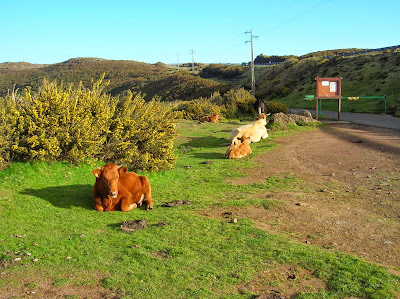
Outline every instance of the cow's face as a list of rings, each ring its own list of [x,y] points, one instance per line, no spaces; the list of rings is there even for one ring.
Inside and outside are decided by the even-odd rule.
[[[93,175],[94,174],[96,178],[100,179],[103,185],[106,189],[108,193],[108,195],[112,198],[116,198],[118,195],[118,180],[120,176],[121,175],[127,171],[127,167],[120,167],[112,163],[110,163],[105,165],[100,168],[93,170]]]

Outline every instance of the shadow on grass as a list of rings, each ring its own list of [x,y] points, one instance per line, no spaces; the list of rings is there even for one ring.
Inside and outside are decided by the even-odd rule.
[[[73,207],[79,207],[92,210],[93,208],[92,190],[93,186],[87,184],[83,185],[69,185],[63,186],[49,187],[38,189],[26,189],[20,192],[22,194],[37,197],[43,199],[47,201],[54,206],[61,208],[69,209]]]
[[[205,148],[211,148],[224,147],[227,142],[229,142],[229,135],[226,139],[224,138],[219,138],[211,136],[206,137],[192,138],[187,142],[182,144],[181,146],[185,146]]]
[[[226,159],[224,156],[225,152],[223,153],[207,152],[209,153],[194,153],[193,155],[195,158],[208,160],[221,159]],[[202,164],[205,161],[202,161],[198,162]]]

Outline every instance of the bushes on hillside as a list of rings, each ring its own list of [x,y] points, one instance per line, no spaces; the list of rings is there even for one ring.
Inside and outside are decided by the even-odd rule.
[[[115,102],[102,91],[107,84],[102,84],[102,78],[98,81],[94,82],[91,90],[85,88],[80,83],[76,89],[71,85],[59,85],[55,82],[44,81],[37,94],[32,95],[30,89],[26,89],[22,99],[22,103],[17,107],[20,115],[17,121],[17,129],[14,133],[13,139],[15,143],[11,149],[13,156],[13,160],[42,160],[46,161],[55,160],[63,160],[75,162],[81,162],[86,158],[94,157],[100,151],[105,141],[111,118],[114,112]]]
[[[231,117],[236,116],[242,113],[248,113],[253,111],[253,105],[256,99],[251,94],[251,93],[243,88],[238,89],[232,89],[228,91],[223,95],[217,91],[212,94],[209,98],[200,98],[195,100],[183,102],[175,109],[179,111],[180,116],[186,119],[198,119],[203,116],[208,115],[212,115],[218,113]]]
[[[240,113],[248,113],[253,111],[253,105],[256,99],[251,95],[251,93],[243,88],[238,89],[234,89],[230,90],[224,94],[224,103],[226,110],[226,114],[229,116],[234,116]]]
[[[17,129],[17,123],[20,116],[17,107],[18,104],[13,90],[12,95],[7,95],[4,99],[0,98],[0,169],[4,168],[13,158],[13,156],[10,150],[15,142],[13,139],[14,134]]]
[[[111,124],[103,152],[100,156],[101,160],[113,161],[130,165],[134,169],[157,171],[166,169],[170,169],[176,160],[176,156],[173,153],[174,140],[177,135],[176,125],[176,121],[169,107],[164,105],[155,100],[147,103],[140,94],[134,96],[130,91],[127,96],[120,100],[117,105]]]
[[[10,161],[24,161],[35,160],[50,161],[55,160],[70,161],[76,163],[89,159],[103,159],[107,161],[123,163],[135,169],[152,170],[170,169],[175,160],[172,145],[176,132],[174,119],[169,118],[170,110],[156,102],[145,103],[140,95],[133,98],[131,94],[122,99],[112,98],[102,90],[108,85],[102,81],[104,76],[96,82],[92,82],[92,89],[85,89],[81,83],[75,89],[73,85],[59,85],[55,82],[44,81],[37,94],[32,94],[30,89],[26,89],[24,95],[20,98],[9,96],[0,101],[0,141],[0,163],[4,164]]]
[[[267,103],[266,101],[267,111],[267,112],[272,114],[279,113],[283,113],[287,114],[288,112],[288,107],[284,104],[280,102],[274,101],[268,101]]]
[[[245,69],[243,66],[239,65],[235,65],[215,64],[211,64],[206,66],[200,71],[199,75],[203,78],[209,78],[216,77],[226,79],[231,79],[236,77],[244,73]]]
[[[186,119],[190,119],[197,120],[203,116],[219,114],[221,112],[219,106],[211,102],[209,99],[205,98],[200,98],[198,99],[181,103],[178,107],[177,110],[181,110],[183,113],[183,117]]]

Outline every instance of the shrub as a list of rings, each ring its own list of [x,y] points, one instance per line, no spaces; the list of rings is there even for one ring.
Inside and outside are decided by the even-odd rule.
[[[12,159],[11,149],[12,149],[14,143],[13,138],[15,134],[17,123],[20,116],[17,109],[17,100],[14,90],[11,95],[8,95],[4,98],[0,98],[0,170],[6,167]]]
[[[238,65],[231,65],[215,64],[211,64],[206,66],[200,71],[199,75],[203,78],[220,77],[218,78],[231,79],[237,77],[237,76],[242,74],[245,70],[244,66]]]
[[[103,83],[104,74],[97,82],[92,82],[92,89],[85,89],[81,83],[76,89],[71,85],[59,85],[55,82],[49,83],[46,79],[36,95],[31,94],[31,89],[26,89],[23,97],[16,99],[14,95],[8,97],[0,102],[0,166],[4,166],[8,161],[21,161],[39,160],[48,161],[57,160],[75,162],[81,162],[87,159],[99,159],[126,164],[136,169],[149,170],[158,170],[171,168],[176,159],[173,153],[173,140],[176,135],[175,120],[171,113],[169,108],[154,100],[148,103],[139,95],[133,97],[131,92],[121,100],[105,94],[103,90],[109,83]]]
[[[280,102],[274,101],[268,101],[267,103],[266,101],[267,111],[267,112],[273,114],[282,112],[283,113],[288,113],[288,107],[284,104]]]
[[[214,92],[212,95],[211,95],[209,99],[211,103],[216,104],[218,106],[223,106],[224,104],[224,98],[219,91]]]
[[[190,119],[197,120],[202,116],[218,114],[220,113],[220,107],[217,105],[211,102],[209,99],[205,98],[200,98],[195,100],[184,102],[178,106],[178,110],[182,110],[184,111],[185,119]]]
[[[128,95],[120,100],[115,111],[102,155],[100,156],[102,160],[108,161],[112,161],[118,164],[123,163],[127,165],[132,169],[137,170],[157,171],[171,168],[176,161],[176,157],[173,153],[173,149],[174,139],[177,135],[175,117],[171,111],[170,106],[162,105],[159,101],[153,100],[147,103],[140,94],[134,96],[130,91]]]
[[[16,124],[18,129],[14,132],[11,152],[14,160],[42,160],[46,161],[53,160],[64,160],[74,162],[81,162],[85,159],[94,157],[101,149],[105,141],[106,135],[114,109],[111,98],[101,91],[108,84],[102,84],[102,77],[99,81],[94,82],[91,90],[84,88],[81,83],[75,90],[72,85],[59,85],[55,82],[50,83],[46,79],[36,95],[32,95],[30,89],[25,89],[25,93],[21,100],[22,104],[18,108],[18,119]]]
[[[232,116],[236,116],[239,112],[246,113],[253,111],[253,105],[256,99],[251,95],[251,93],[243,88],[238,89],[234,89],[230,90],[224,94],[225,104],[226,110],[227,115]]]

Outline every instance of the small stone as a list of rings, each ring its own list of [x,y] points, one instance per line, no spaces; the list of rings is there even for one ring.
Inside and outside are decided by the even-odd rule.
[[[79,237],[82,238],[87,236],[85,234],[81,234]]]
[[[28,252],[24,254],[27,256],[31,256],[31,253]]]
[[[71,260],[73,258],[69,256],[64,259],[66,260]]]
[[[238,219],[236,218],[232,218],[228,221],[231,223],[237,223]]]
[[[18,257],[13,260],[15,261],[21,261],[22,258]]]
[[[35,262],[38,262],[40,260],[36,258],[31,261]]]

